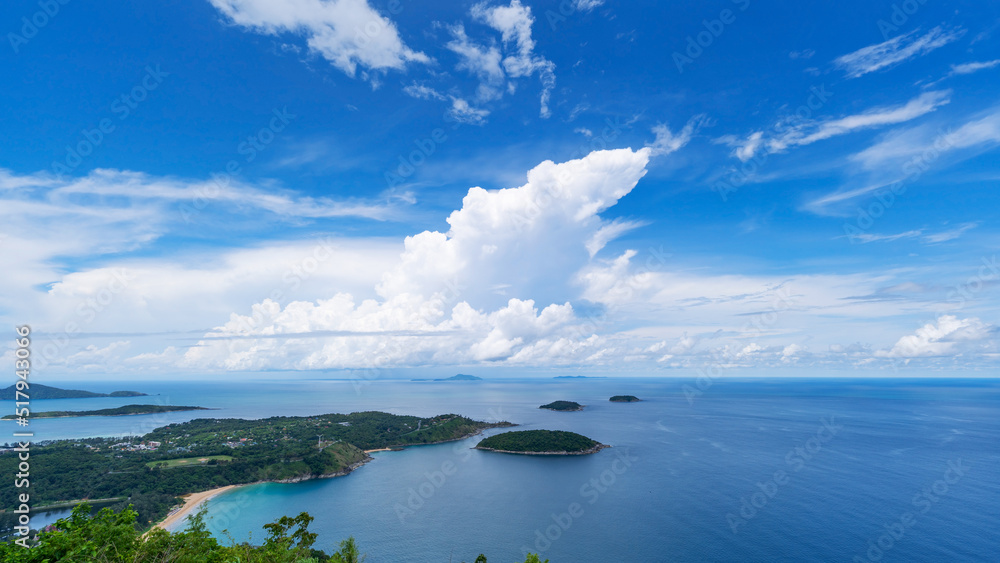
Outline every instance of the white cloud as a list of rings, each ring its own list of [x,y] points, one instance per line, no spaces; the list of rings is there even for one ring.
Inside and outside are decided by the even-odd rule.
[[[109,363],[113,360],[117,360],[126,351],[130,348],[132,342],[126,341],[115,341],[102,348],[95,345],[88,345],[84,349],[65,358],[65,360],[57,363],[72,366],[81,369],[110,369]]]
[[[350,76],[354,76],[358,67],[377,71],[386,69],[403,70],[409,62],[427,63],[431,61],[425,54],[411,50],[403,42],[394,23],[370,6],[366,0],[298,0],[291,2],[276,0],[210,0],[215,7],[235,24],[266,34],[292,33],[304,35],[310,49],[318,53]]]
[[[793,124],[782,124],[782,127],[774,127],[776,133],[767,137],[760,131],[753,133],[740,142],[729,137],[721,139],[734,147],[733,155],[745,162],[751,159],[763,149],[767,154],[782,152],[791,147],[808,145],[822,140],[856,131],[906,122],[929,113],[950,102],[951,90],[925,92],[904,104],[892,106],[874,108],[862,113],[834,119],[818,120],[808,120]]]
[[[584,245],[592,258],[611,241],[632,230],[649,224],[648,222],[638,221],[614,220],[614,221],[599,228]]]
[[[652,130],[655,135],[655,140],[650,146],[653,155],[658,156],[666,155],[675,152],[689,143],[691,139],[706,122],[707,120],[704,115],[698,115],[691,118],[677,134],[672,133],[667,125],[661,124],[654,126]]]
[[[921,56],[956,40],[964,34],[964,29],[945,30],[942,26],[938,26],[922,35],[917,35],[917,30],[893,38],[884,42],[866,47],[840,57],[835,60],[834,64],[844,70],[849,78],[855,78],[902,62],[915,57]]]
[[[858,198],[886,188],[896,182],[916,178],[934,166],[939,167],[948,162],[973,156],[1000,144],[1000,108],[994,107],[985,113],[942,131],[938,127],[922,126],[899,129],[891,132],[871,146],[851,156],[850,160],[869,176],[863,185],[847,187],[817,198],[805,206],[812,210],[823,214],[828,207]]]
[[[990,69],[1000,65],[1000,59],[995,59],[995,60],[980,62],[972,62],[955,65],[951,65],[951,75],[960,75],[971,74],[980,70]]]
[[[468,71],[479,78],[480,85],[477,91],[477,100],[481,102],[491,101],[502,97],[506,78],[502,65],[502,56],[499,49],[496,45],[485,46],[479,45],[469,39],[463,26],[458,25],[451,28],[453,39],[446,44],[447,48],[460,56],[456,69]]]
[[[256,304],[251,315],[232,315],[230,321],[206,336],[224,339],[207,338],[186,353],[184,363],[234,369],[295,368],[300,369],[492,362],[556,364],[578,362],[601,352],[606,342],[577,318],[571,305],[564,301],[573,283],[573,273],[590,259],[584,241],[610,237],[627,229],[628,223],[606,223],[597,215],[628,194],[644,174],[650,151],[621,150],[595,152],[582,159],[556,164],[547,160],[530,171],[525,185],[491,192],[478,188],[470,189],[461,207],[448,217],[449,232],[426,231],[407,238],[397,264],[384,273],[375,290],[378,297],[359,301],[346,291],[314,302],[299,301],[283,306],[269,299]],[[503,286],[506,297],[499,297],[492,288]]]
[[[953,229],[938,233],[931,234],[924,237],[924,240],[929,243],[939,243],[954,240],[962,236],[966,232],[978,226],[978,223],[965,223]]]
[[[889,351],[883,350],[875,352],[878,357],[899,358],[929,357],[955,354],[963,345],[987,339],[994,328],[984,323],[977,318],[960,319],[951,315],[943,315],[938,318],[936,324],[929,323],[920,328],[913,334],[902,337]]]
[[[902,239],[906,239],[920,237],[923,231],[921,230],[912,230],[904,232],[888,235],[873,233],[860,233],[848,235],[853,241],[865,244],[875,242],[890,242]]]
[[[576,10],[581,11],[589,11],[604,4],[604,0],[574,0],[573,5]]]
[[[452,104],[447,113],[448,117],[453,120],[460,123],[476,125],[482,125],[486,123],[486,118],[490,112],[484,109],[472,107],[466,100],[459,98],[452,98]]]
[[[471,9],[472,18],[488,25],[501,33],[505,54],[502,63],[503,69],[510,78],[526,77],[537,73],[543,86],[540,99],[540,116],[546,118],[550,116],[549,103],[551,92],[555,84],[554,63],[534,53],[535,43],[532,37],[531,28],[534,22],[530,7],[524,6],[517,0],[511,0],[510,5],[489,7],[483,2],[474,5]]]
[[[403,88],[403,92],[410,96],[419,99],[429,99],[444,100],[448,98],[433,88],[415,83],[414,83]]]

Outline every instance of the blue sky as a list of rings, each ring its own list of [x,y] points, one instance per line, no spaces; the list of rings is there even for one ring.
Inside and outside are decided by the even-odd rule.
[[[708,368],[732,373],[989,374],[998,361],[998,145],[1000,141],[1000,6],[975,2],[861,2],[797,6],[754,0],[662,3],[585,0],[434,3],[352,0],[202,0],[171,3],[8,2],[3,18],[4,117],[0,122],[0,252],[7,272],[0,284],[0,316],[10,325],[31,324],[37,335],[38,369],[53,376],[300,371],[328,372],[471,367],[515,373],[578,372],[685,376]]]

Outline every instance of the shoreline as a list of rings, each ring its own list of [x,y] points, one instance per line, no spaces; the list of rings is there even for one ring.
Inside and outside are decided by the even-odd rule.
[[[223,487],[205,491],[187,494],[182,497],[185,501],[181,507],[173,510],[162,520],[154,525],[151,529],[156,528],[167,530],[167,527],[182,521],[201,504],[222,493],[243,485],[228,485]]]
[[[150,529],[159,528],[166,530],[168,526],[180,522],[196,509],[199,505],[220,494],[238,488],[257,484],[272,483],[291,484],[310,480],[345,476],[351,473],[356,469],[375,459],[368,454],[375,452],[388,451],[401,451],[408,446],[397,445],[378,449],[362,450],[365,455],[364,459],[350,465],[344,469],[334,473],[315,476],[313,475],[280,480],[259,481],[250,483],[235,484],[200,492],[190,493],[181,497],[185,500],[184,504],[179,508],[170,511],[165,518],[153,525]],[[499,427],[505,427],[498,423],[458,438],[423,444],[413,444],[409,446],[432,445],[463,440],[480,434],[487,429]],[[515,423],[509,426],[517,426]]]

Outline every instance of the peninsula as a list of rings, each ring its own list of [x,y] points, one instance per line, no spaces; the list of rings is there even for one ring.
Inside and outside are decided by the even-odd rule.
[[[578,403],[571,401],[558,400],[539,407],[541,409],[545,409],[559,411],[581,411],[584,407]]]
[[[475,449],[495,452],[528,455],[584,455],[598,452],[608,446],[576,433],[564,431],[536,430],[528,430],[501,433],[487,438],[479,442]]]
[[[18,389],[13,385],[0,390],[0,400],[23,400],[23,395],[27,394],[31,400],[56,399],[88,398],[99,397],[128,397],[147,396],[147,394],[134,391],[116,391],[109,393],[99,393],[87,391],[62,389],[45,385],[32,383],[29,389],[21,389],[22,394],[21,398],[17,398],[17,394]]]
[[[152,405],[147,404],[134,404],[120,407],[85,411],[48,411],[31,413],[30,419],[45,418],[54,418],[100,416],[118,416],[135,415],[197,410],[210,410],[204,407],[187,406]],[[1,418],[7,420],[19,418],[15,415],[6,415]]]
[[[345,475],[372,459],[365,451],[461,440],[489,428],[515,426],[508,422],[481,422],[451,413],[427,418],[372,412],[358,412],[349,414],[329,414],[305,417],[274,417],[256,420],[199,418],[158,428],[142,436],[62,440],[31,445],[31,476],[33,509],[60,504],[76,505],[80,499],[113,499],[112,509],[118,511],[131,504],[138,513],[138,521],[151,524],[164,518],[173,506],[183,503],[179,497],[227,486],[267,482],[286,483]],[[0,473],[16,475],[20,461],[11,448],[0,449]],[[17,507],[17,488],[0,486],[0,506]]]

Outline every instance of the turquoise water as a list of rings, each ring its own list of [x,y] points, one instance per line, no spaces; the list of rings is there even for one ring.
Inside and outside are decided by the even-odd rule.
[[[614,446],[591,456],[547,458],[503,455],[469,449],[480,439],[374,454],[374,461],[345,477],[294,484],[261,484],[238,489],[209,501],[210,529],[219,537],[263,539],[262,525],[282,515],[310,512],[323,549],[352,534],[372,563],[470,561],[481,551],[493,561],[512,562],[530,548],[557,562],[596,561],[995,561],[1000,545],[1000,383],[988,380],[717,381],[689,403],[682,389],[693,380],[568,380],[449,383],[374,382],[360,388],[344,381],[183,385],[175,383],[143,384],[142,391],[162,393],[145,400],[218,407],[209,416],[255,417],[375,410],[425,416],[452,411],[482,420],[507,419],[528,428],[572,430]],[[148,425],[205,416],[203,412],[166,415],[39,421],[33,423],[38,438],[118,434]],[[45,401],[44,408],[96,408],[136,402],[133,398]],[[588,405],[583,412],[560,413],[536,409],[539,405],[560,398]],[[634,394],[646,400],[636,404],[609,404],[612,394]]]

